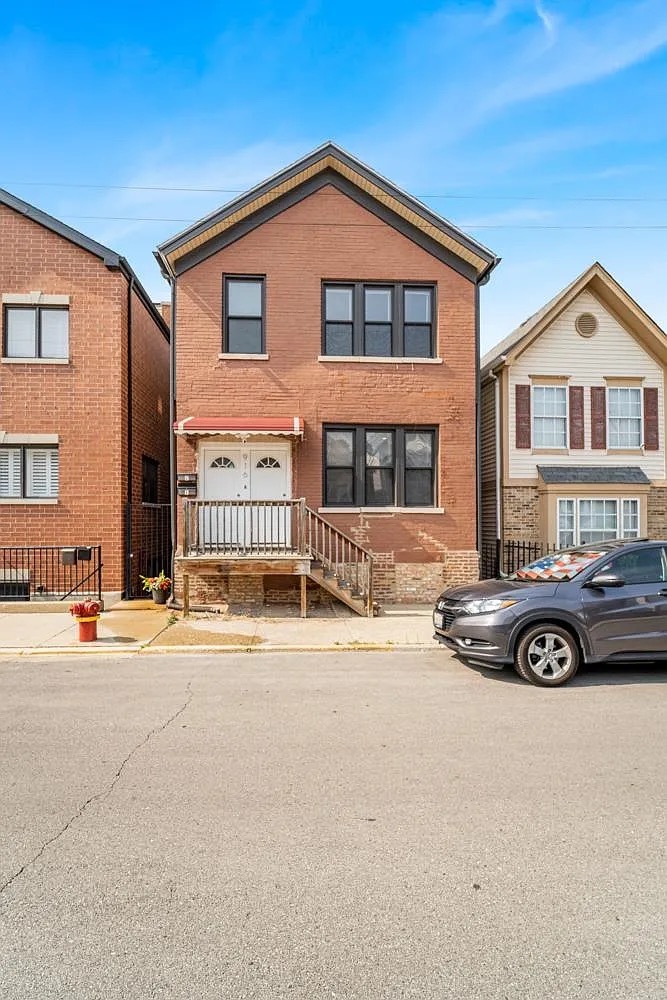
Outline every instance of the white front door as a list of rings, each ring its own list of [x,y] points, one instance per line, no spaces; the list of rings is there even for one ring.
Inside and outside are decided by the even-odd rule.
[[[226,547],[251,548],[289,547],[291,540],[291,519],[289,506],[255,505],[249,501],[256,501],[289,499],[291,478],[291,451],[289,443],[265,444],[234,445],[203,445],[200,454],[200,476],[202,484],[201,499],[221,501],[247,501],[247,505],[223,505],[209,508],[203,507],[200,512],[200,535],[206,544],[220,548]]]

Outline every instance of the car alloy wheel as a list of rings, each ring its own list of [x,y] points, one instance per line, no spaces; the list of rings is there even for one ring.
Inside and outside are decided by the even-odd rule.
[[[528,630],[520,639],[515,654],[515,667],[520,676],[534,684],[541,686],[557,686],[570,680],[577,672],[580,656],[578,646],[569,632],[559,626],[553,625],[541,625]]]

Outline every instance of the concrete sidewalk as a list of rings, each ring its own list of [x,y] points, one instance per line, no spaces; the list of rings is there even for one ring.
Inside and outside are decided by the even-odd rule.
[[[94,642],[78,643],[76,623],[68,613],[0,613],[0,655],[29,655],[55,653],[131,653],[164,654],[180,652],[210,652],[378,649],[434,647],[430,605],[386,607],[384,614],[376,618],[362,618],[342,607],[315,611],[305,620],[293,616],[290,609],[267,609],[261,614],[190,615],[186,620],[181,614],[145,601],[121,602],[101,615],[98,625],[98,639]]]

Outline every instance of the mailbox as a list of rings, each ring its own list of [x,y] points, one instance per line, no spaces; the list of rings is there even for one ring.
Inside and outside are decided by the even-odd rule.
[[[179,496],[186,497],[196,497],[198,486],[197,484],[198,480],[197,473],[190,472],[186,473],[177,473],[177,492]]]
[[[61,548],[61,561],[62,565],[75,565],[77,561],[77,549],[74,547]]]
[[[92,556],[92,548],[87,546],[82,547],[76,547],[76,557],[77,561],[90,561]]]

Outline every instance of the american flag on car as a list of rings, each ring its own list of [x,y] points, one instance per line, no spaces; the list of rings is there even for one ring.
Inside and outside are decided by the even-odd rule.
[[[517,571],[515,578],[525,580],[543,580],[566,581],[572,578],[601,556],[603,553],[599,551],[577,551],[548,555]]]

